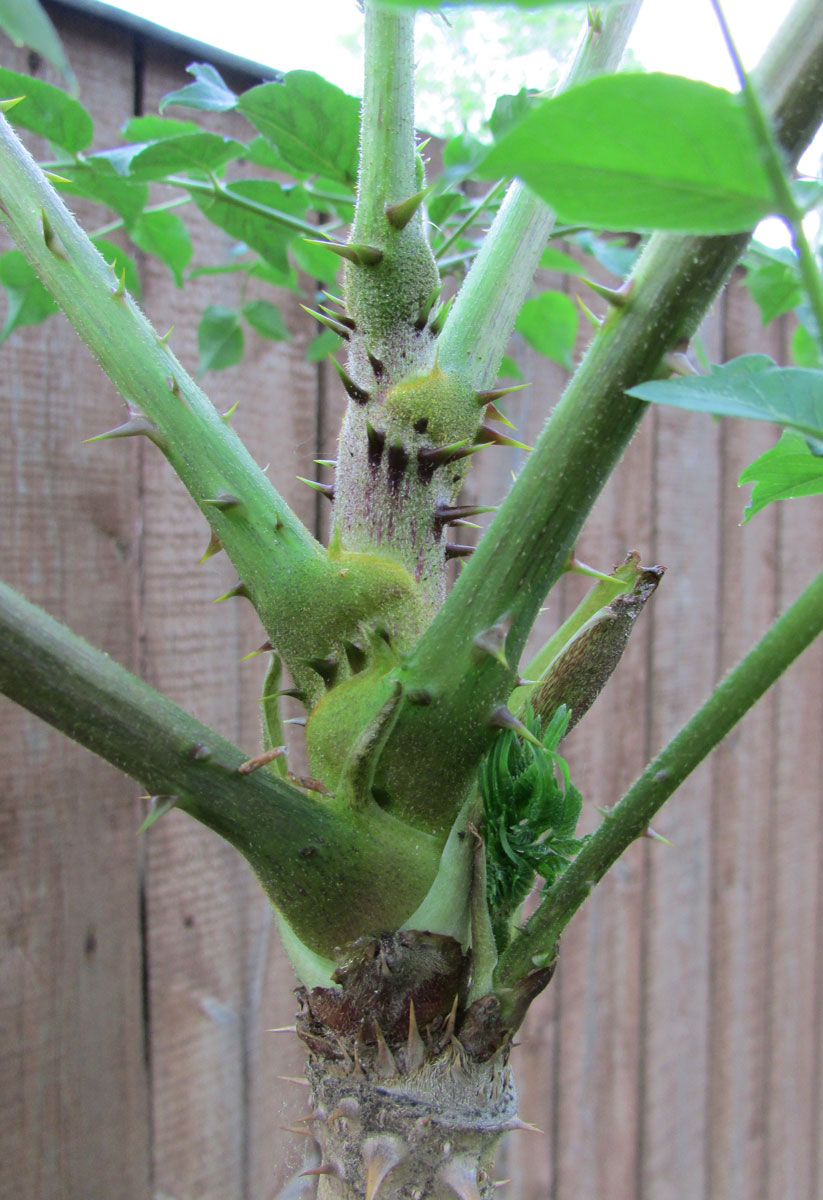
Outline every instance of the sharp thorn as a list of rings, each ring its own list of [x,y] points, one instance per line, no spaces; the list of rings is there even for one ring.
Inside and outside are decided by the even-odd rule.
[[[300,1136],[313,1136],[310,1130],[304,1128],[300,1128],[296,1126],[281,1126],[280,1130]]]
[[[454,300],[453,296],[441,306],[436,315],[429,325],[429,330],[433,337],[437,337],[441,333],[446,320]]]
[[[249,594],[244,583],[240,581],[230,590],[215,599],[214,604],[230,598],[249,598]]]
[[[502,1179],[492,1183],[492,1188],[494,1189],[501,1188],[512,1182],[511,1179]]]
[[[323,305],[319,305],[320,310],[328,316],[344,326],[351,332],[356,331],[356,325],[353,319],[344,313],[339,313]]]
[[[71,183],[72,181],[67,178],[48,170],[41,168],[43,175],[52,182],[63,183]],[[23,97],[21,97],[11,102],[13,104],[18,102]],[[2,108],[2,102],[0,102],[0,108]]]
[[[492,727],[515,732],[525,740],[542,748],[542,744],[535,735],[531,733],[525,725],[505,706],[499,706],[493,710],[488,722]]]
[[[366,1183],[365,1200],[376,1200],[383,1183],[390,1173],[406,1156],[408,1152],[406,1147],[398,1138],[391,1136],[368,1137],[363,1146],[362,1158],[366,1171]]]
[[[476,437],[476,442],[481,443],[493,443],[497,445],[517,448],[530,451],[534,448],[515,440],[486,425],[481,425],[480,429]]]
[[[456,993],[454,998],[453,1003],[446,1022],[445,1029],[446,1036],[450,1038],[454,1037],[459,999],[459,994]]]
[[[224,423],[229,423],[238,406],[239,402],[238,400],[233,406],[225,412],[221,414],[221,418]]]
[[[523,389],[530,386],[530,382],[506,387],[480,391],[476,393],[476,399],[479,406],[485,407],[486,405],[493,404],[499,399],[506,395]]]
[[[479,650],[489,655],[501,663],[504,667],[509,668],[505,653],[505,645],[507,636],[511,629],[513,621],[513,616],[508,614],[480,633],[473,640],[473,645]]]
[[[213,529],[210,534],[210,539],[205,551],[198,561],[199,565],[203,563],[213,556],[220,552],[223,548],[221,543]]]
[[[308,720],[304,717],[295,717],[293,718],[289,718],[284,721],[283,720],[283,724],[291,724],[299,726],[306,726]]]
[[[435,520],[442,525],[449,525],[458,523],[471,516],[497,511],[497,506],[486,506],[474,505],[452,506],[441,503],[435,508]]]
[[[174,374],[166,377],[166,381],[170,391],[174,396],[179,397],[180,393],[179,385]]]
[[[398,231],[402,231],[412,219],[422,203],[430,188],[424,188],[406,199],[392,204],[386,205],[384,211],[390,225]]]
[[[241,764],[237,769],[238,773],[245,776],[251,774],[270,763],[279,757],[283,757],[286,753],[286,746],[278,746],[265,751]]]
[[[182,797],[178,795],[155,795],[148,797],[151,806],[148,814],[138,830],[138,835],[143,833],[153,824],[177,805]]]
[[[298,476],[297,479],[325,496],[330,500],[334,500],[335,490],[333,485],[311,480],[310,479]]]
[[[461,1200],[481,1200],[481,1193],[479,1189],[476,1168],[466,1156],[456,1156],[443,1163],[438,1169],[437,1178],[449,1187],[452,1192]]]
[[[603,324],[603,319],[594,314],[590,308],[585,303],[579,295],[576,298],[577,303],[589,322],[592,328],[598,330]]]
[[[329,301],[336,304],[340,307],[345,309],[345,301],[340,297],[331,293],[325,289],[322,293]]]
[[[291,1025],[289,1026],[277,1027],[266,1029],[265,1032],[280,1033],[296,1033],[297,1029],[296,1025]]]
[[[172,324],[164,336],[156,335],[156,339],[159,344],[164,346],[168,345],[170,337],[174,329],[174,325]]]
[[[167,448],[167,440],[150,420],[140,413],[134,411],[127,422],[113,429],[85,440],[84,444],[94,443],[99,441],[141,435],[146,436],[161,449]]]
[[[375,378],[379,380],[382,376],[384,372],[384,366],[383,362],[371,353],[367,351],[367,357],[375,376]]]
[[[487,419],[499,421],[510,428],[515,428],[514,423],[493,403],[489,403],[486,412]]]
[[[664,355],[662,365],[670,371],[672,375],[686,377],[697,375],[700,373],[683,352],[671,351]]]
[[[313,461],[315,464],[333,469],[337,467],[337,460],[325,459],[314,459]]]
[[[336,370],[350,399],[359,404],[364,404],[368,402],[370,398],[370,393],[356,383],[340,363],[332,356],[330,360]]]
[[[383,259],[383,251],[376,247],[357,243],[340,243],[325,239],[304,239],[311,244],[322,246],[358,266],[372,266],[378,264]]]
[[[209,505],[221,511],[226,511],[241,506],[242,502],[239,497],[227,491],[222,491],[212,498],[203,498],[202,504]]]
[[[377,1074],[384,1079],[392,1078],[398,1075],[397,1065],[393,1055],[385,1039],[379,1024],[374,1018],[377,1043]]]
[[[335,1165],[328,1163],[321,1163],[319,1166],[301,1171],[298,1176],[299,1178],[328,1175],[338,1178],[342,1178],[340,1171]]]
[[[434,305],[437,301],[442,291],[443,284],[441,283],[432,289],[428,296],[421,306],[417,316],[414,322],[414,328],[421,332],[425,327],[432,309]]]
[[[111,295],[113,300],[123,300],[125,296],[125,280],[126,274],[125,267],[123,267],[117,284]]]
[[[350,336],[350,331],[344,325],[323,313],[311,309],[304,304],[299,306],[307,313],[320,323],[331,330],[345,340],[349,340]]]
[[[642,832],[640,836],[662,843],[671,848],[674,848],[674,844],[667,838],[653,830],[651,826],[647,826]]]
[[[45,245],[50,252],[63,260],[67,260],[67,256],[60,245],[45,209],[42,206],[40,210],[42,232]]]
[[[570,573],[575,573],[588,578],[592,578],[610,583],[614,583],[614,576],[607,574],[587,565],[576,558],[573,551],[570,554],[565,567],[565,572]]]
[[[266,641],[261,646],[245,655],[239,661],[244,662],[263,653],[269,652],[273,650],[273,647],[271,641]]]
[[[415,1071],[426,1061],[426,1048],[418,1028],[413,1000],[410,997],[409,1018],[409,1025],[405,1056],[405,1066],[406,1074]]]
[[[475,546],[447,542],[445,545],[445,556],[447,560],[458,558],[466,558],[473,554],[476,548]]]
[[[601,298],[607,301],[610,306],[617,309],[625,308],[629,302],[629,290],[619,290],[610,288],[582,276],[581,282]]]
[[[533,1124],[523,1121],[519,1118],[516,1118],[503,1127],[503,1132],[518,1131],[523,1131],[543,1135],[545,1132]]]
[[[22,94],[21,96],[10,98],[0,100],[0,112],[7,112],[26,98]]]

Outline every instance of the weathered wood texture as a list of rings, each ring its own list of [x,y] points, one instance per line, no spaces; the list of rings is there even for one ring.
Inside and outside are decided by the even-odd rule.
[[[674,848],[650,841],[634,846],[577,917],[566,938],[558,977],[530,1014],[517,1052],[523,1115],[546,1132],[513,1135],[499,1162],[512,1200],[786,1200],[822,1200],[820,1119],[823,1003],[823,646],[809,652],[661,814],[657,827]],[[270,1200],[301,1161],[301,1141],[281,1129],[300,1114],[301,1088],[278,1078],[300,1075],[300,1053],[289,1038],[265,1031],[292,1021],[291,980],[267,909],[244,865],[215,839],[174,812],[140,840],[138,788],[4,701],[0,849],[3,961],[0,1000],[0,1200]],[[256,747],[261,660],[239,661],[263,639],[248,607],[210,604],[231,578],[219,558],[197,567],[206,528],[159,454],[125,443],[83,446],[81,440],[117,422],[120,402],[61,317],[10,337],[0,373],[0,530],[3,577],[188,708],[252,750]],[[669,571],[613,682],[566,746],[573,772],[586,797],[588,827],[626,784],[819,565],[823,541],[820,500],[803,500],[768,511],[741,530],[737,473],[772,440],[772,430],[658,411],[648,417],[580,538],[579,558],[606,569],[634,548]],[[282,298],[291,342],[250,342],[242,367],[208,377],[209,394],[222,409],[239,402],[235,425],[304,519],[321,530],[325,513],[294,477],[311,474],[314,456],[331,456],[341,405],[336,380],[304,358],[313,327],[292,297]],[[148,111],[183,78],[184,54],[61,9],[57,15],[102,146],[136,102]],[[140,259],[144,307],[160,328],[175,323],[174,347],[188,367],[196,366],[195,317],[205,303],[236,304],[240,292],[231,275],[201,279],[182,295],[161,265]],[[703,333],[712,357],[726,358],[753,346],[785,359],[785,329],[763,330],[747,296],[735,287],[719,302]],[[565,383],[562,370],[515,343],[530,389],[510,397],[507,410],[530,443]],[[504,494],[523,452],[501,449],[478,456],[466,492],[492,504]],[[231,244],[200,217],[188,215],[199,265],[225,262]],[[546,637],[582,595],[583,581],[567,576],[555,590],[536,636]],[[2,44],[2,63],[26,70],[26,55]],[[544,276],[539,285],[576,290],[566,278]],[[218,118],[213,127],[232,132],[234,119]],[[78,203],[82,220],[101,219]]]

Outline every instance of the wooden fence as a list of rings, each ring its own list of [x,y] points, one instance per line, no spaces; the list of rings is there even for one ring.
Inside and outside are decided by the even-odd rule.
[[[566,936],[557,979],[534,1007],[516,1050],[523,1115],[545,1132],[512,1135],[498,1163],[511,1200],[808,1200],[823,1196],[823,1139],[820,1126],[823,1001],[823,645],[806,655],[659,816],[658,829],[674,844],[637,843],[581,912]],[[3,700],[0,847],[2,926],[0,1200],[270,1200],[299,1163],[299,1140],[282,1130],[301,1113],[302,1089],[280,1078],[301,1074],[301,1051],[290,1038],[266,1031],[292,1021],[291,982],[266,904],[239,856],[180,814],[171,813],[144,837],[135,836],[143,811],[137,785]],[[83,439],[117,423],[121,409],[114,391],[61,317],[11,336],[0,361],[0,524],[2,577],[190,710],[252,751],[257,747],[261,660],[239,661],[263,639],[248,606],[211,604],[232,579],[220,557],[198,567],[207,529],[159,453],[128,442],[83,445]],[[819,498],[771,508],[742,530],[738,470],[774,440],[769,428],[653,411],[597,507],[578,548],[582,559],[607,568],[634,547],[669,571],[615,678],[566,746],[592,824],[741,653],[821,564],[823,531]],[[341,401],[326,369],[304,361],[313,325],[290,295],[282,297],[291,342],[252,342],[241,367],[206,379],[217,406],[237,405],[236,427],[304,520],[323,533],[318,497],[295,481],[333,448]],[[186,54],[118,25],[55,9],[100,145],[112,142],[122,119],[182,83]],[[188,366],[196,364],[195,315],[206,302],[237,303],[240,286],[232,275],[199,279],[189,301],[155,262],[140,260],[144,306]],[[733,288],[718,304],[703,333],[711,355],[725,359],[753,346],[786,360],[785,328],[763,327],[741,288]],[[533,386],[507,405],[527,442],[533,440],[563,384],[563,372],[521,345],[516,352]],[[492,503],[503,494],[521,452],[502,450],[480,456],[468,483],[471,495]],[[195,214],[198,264],[227,261],[229,242]],[[543,631],[562,619],[581,589],[569,578],[553,592]],[[26,70],[26,55],[2,43],[2,63]]]

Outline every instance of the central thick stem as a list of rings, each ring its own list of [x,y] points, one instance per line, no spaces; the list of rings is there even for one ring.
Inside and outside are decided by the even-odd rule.
[[[486,1200],[493,1195],[492,1169],[497,1146],[504,1132],[517,1125],[516,1096],[510,1069],[501,1056],[486,1063],[473,1062],[456,1043],[439,1056],[409,1074],[391,1076],[377,1083],[353,1072],[343,1075],[321,1058],[310,1057],[308,1072],[312,1087],[313,1133],[321,1151],[318,1200],[430,1200]]]

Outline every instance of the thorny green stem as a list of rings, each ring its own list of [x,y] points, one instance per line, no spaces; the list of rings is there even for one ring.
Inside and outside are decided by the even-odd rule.
[[[248,859],[266,891],[300,937],[316,952],[331,955],[332,948],[368,931],[398,927],[422,899],[439,861],[439,849],[420,834],[406,832],[376,808],[362,814],[347,814],[329,798],[317,799],[301,792],[266,768],[244,776],[237,769],[249,756],[5,585],[0,583],[0,691],[138,781],[159,797],[179,796],[177,806],[230,842]]]
[[[365,73],[357,205],[351,241],[368,243],[374,240],[382,246],[385,237],[385,205],[403,200],[418,191],[415,168],[414,90],[413,79],[413,42],[414,18],[411,14],[385,10],[371,1],[365,5],[365,41],[368,59]]]
[[[556,218],[552,211],[518,180],[514,182],[504,200],[451,310],[438,344],[438,359],[444,370],[453,370],[469,379],[474,387],[488,387],[495,378],[518,313],[526,297]],[[618,66],[642,0],[608,6],[600,30],[588,21],[568,73],[559,86],[559,90]]]
[[[739,80],[751,127],[758,143],[764,165],[778,210],[790,230],[797,255],[805,290],[816,321],[819,341],[823,349],[823,278],[803,226],[803,212],[796,202],[787,177],[783,159],[755,88],[745,70],[724,15],[719,0],[710,0],[721,29],[722,34]]]
[[[634,840],[643,834],[660,807],[788,667],[823,631],[823,576],[821,572],[728,675],[678,733],[650,763],[618,804],[607,814],[597,831],[550,891],[501,958],[494,980],[505,1010],[508,990],[553,954],[558,937],[598,882]]]
[[[398,676],[407,690],[427,689],[432,701],[425,707],[404,706],[388,742],[381,767],[389,792],[403,797],[406,807],[430,807],[435,796],[454,813],[493,735],[489,715],[507,699],[525,639],[550,587],[560,577],[586,517],[648,407],[625,394],[626,389],[653,376],[664,353],[694,333],[708,305],[745,248],[749,236],[685,237],[655,234],[636,269],[627,305],[612,313],[599,332],[508,495],[454,587]],[[794,162],[823,119],[823,8],[814,0],[799,0],[758,69],[755,79],[775,122],[777,135],[788,158]],[[510,629],[504,645],[508,668],[492,656],[478,658],[475,638],[505,617]],[[415,755],[417,770],[408,771],[409,754]],[[417,787],[417,778],[426,780],[426,795]],[[788,64],[799,64],[797,76]]]

